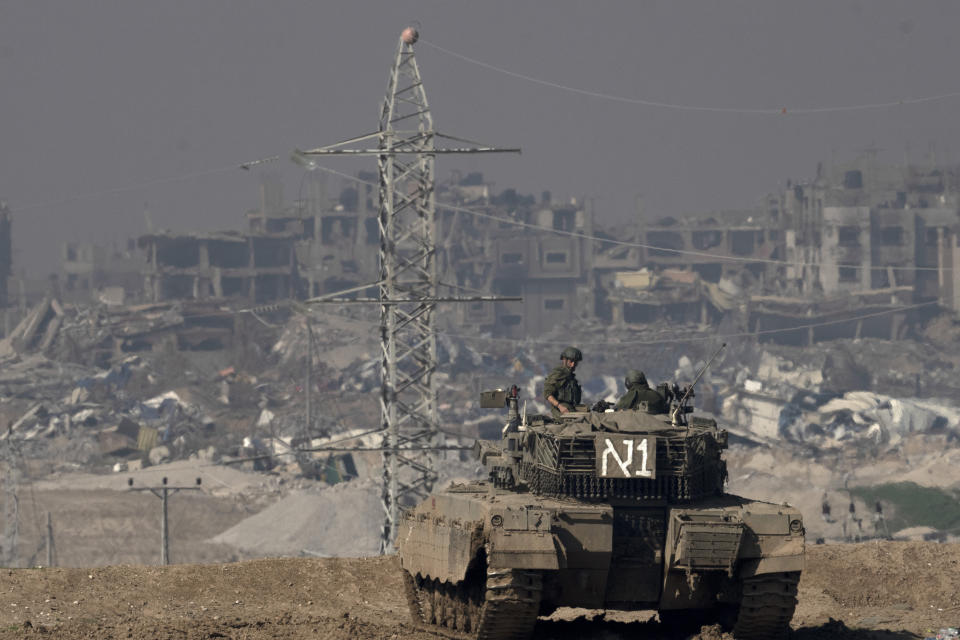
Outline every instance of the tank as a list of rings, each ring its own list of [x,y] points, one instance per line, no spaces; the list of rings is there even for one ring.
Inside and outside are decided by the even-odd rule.
[[[800,511],[792,506],[748,499],[725,493],[727,432],[712,419],[694,415],[691,390],[661,385],[658,389],[669,401],[669,413],[651,415],[643,404],[638,410],[612,411],[603,406],[581,407],[556,419],[539,415],[521,415],[517,388],[481,393],[481,407],[505,407],[509,413],[499,441],[478,440],[473,449],[488,473],[488,481],[452,485],[403,513],[396,540],[412,616],[416,624],[487,640],[523,639],[531,637],[537,617],[563,607],[614,610],[657,610],[662,622],[684,626],[718,623],[733,629],[736,638],[764,640],[786,637],[796,603],[797,587],[804,561],[804,527]]]

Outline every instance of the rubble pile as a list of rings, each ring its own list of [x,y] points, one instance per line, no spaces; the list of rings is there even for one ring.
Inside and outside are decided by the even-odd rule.
[[[8,417],[7,435],[23,442],[59,437],[77,441],[94,440],[105,461],[118,463],[115,470],[127,467],[126,461],[158,463],[179,455],[185,455],[190,441],[200,442],[213,425],[213,420],[203,408],[187,400],[190,391],[169,391],[153,397],[143,398],[133,391],[150,387],[153,375],[147,362],[139,356],[131,356],[106,370],[52,361],[38,354],[21,358],[14,356],[0,360],[0,393],[10,403],[5,413]],[[24,409],[15,419],[9,415],[16,406]]]
[[[279,309],[242,312],[207,302],[174,302],[142,306],[64,305],[52,297],[33,307],[0,346],[0,416],[7,436],[22,443],[29,456],[48,460],[47,469],[98,473],[158,472],[171,464],[226,465],[259,478],[269,473],[280,489],[256,507],[274,504],[276,510],[240,522],[216,540],[250,556],[266,552],[330,555],[373,552],[382,510],[373,487],[382,475],[379,338],[374,309]],[[824,491],[839,492],[844,480],[829,476],[830,461],[853,453],[873,465],[898,459],[928,461],[914,436],[960,437],[960,409],[950,326],[943,326],[929,343],[861,339],[795,347],[744,340],[733,341],[697,384],[695,405],[715,415],[741,449],[778,453],[766,468],[758,460],[730,482],[768,484],[774,471],[808,479],[815,505]],[[438,336],[438,407],[444,446],[469,445],[474,438],[497,438],[503,425],[503,413],[478,407],[479,391],[518,384],[527,414],[548,413],[542,398],[543,382],[565,345],[581,346],[586,357],[577,372],[586,402],[615,401],[623,392],[623,377],[630,368],[644,370],[650,382],[691,383],[720,344],[704,325],[656,322],[646,326],[611,327],[580,318],[567,327],[526,340],[502,340],[480,333],[441,332]],[[437,455],[444,477],[476,478],[480,472],[468,451],[448,450]],[[283,540],[269,533],[276,518],[294,515],[298,523]],[[338,536],[341,531],[365,531],[371,536]],[[311,397],[310,421],[306,419],[307,394]]]
[[[779,445],[794,444],[820,449],[840,448],[848,444],[895,446],[908,434],[956,432],[960,436],[960,407],[950,400],[921,399],[904,392],[898,397],[869,390],[872,385],[868,370],[840,349],[824,354],[808,354],[808,363],[798,364],[764,350],[754,370],[725,368],[711,376],[707,383],[721,400],[721,416],[732,425],[736,434]]]

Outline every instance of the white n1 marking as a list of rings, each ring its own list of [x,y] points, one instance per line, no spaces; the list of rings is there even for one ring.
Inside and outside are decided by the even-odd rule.
[[[648,441],[645,437],[637,446],[637,450],[641,452],[641,469],[636,471],[636,476],[647,477],[652,476],[652,472],[647,468],[648,458]]]
[[[608,472],[608,466],[607,461],[608,455],[612,454],[617,464],[625,477],[630,477],[630,471],[629,467],[632,463],[633,459],[633,439],[623,440],[623,442],[626,446],[626,461],[621,459],[611,439],[606,438],[606,447],[602,455],[601,476],[607,476]]]

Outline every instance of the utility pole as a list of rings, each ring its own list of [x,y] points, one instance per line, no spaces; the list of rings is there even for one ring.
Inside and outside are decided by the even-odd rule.
[[[435,157],[439,154],[517,152],[521,150],[477,146],[459,147],[436,146],[438,142],[475,145],[470,141],[436,132],[413,48],[420,34],[409,26],[401,34],[381,108],[378,132],[307,151],[294,151],[293,160],[310,168],[316,156],[377,156],[379,179],[379,286],[381,354],[381,394],[380,401],[384,468],[382,498],[385,518],[381,533],[381,554],[391,549],[401,506],[408,506],[429,494],[437,478],[435,450],[439,442],[435,372],[437,368],[436,317],[437,289],[435,227]],[[350,148],[368,141],[376,141],[376,148]]]
[[[3,514],[4,520],[3,535],[0,539],[0,565],[8,567],[16,566],[18,562],[17,553],[19,526],[19,504],[17,491],[19,476],[19,471],[9,431],[4,438],[5,442],[0,454],[0,462],[4,467],[4,497]]]
[[[307,330],[308,344],[306,359],[305,388],[305,421],[304,434],[305,438],[308,447],[312,438],[311,394],[312,392],[312,361],[314,350],[312,326],[312,322],[310,316],[306,314],[304,316]]]
[[[54,566],[55,558],[55,552],[53,531],[51,513],[48,511],[46,515],[46,565],[48,568]]]
[[[128,477],[128,486],[130,491],[148,491],[162,500],[161,514],[161,565],[170,565],[169,550],[168,509],[168,497],[180,491],[201,490],[201,478],[196,478],[196,486],[178,486],[180,487],[169,486],[167,477],[163,477],[161,486],[157,487],[133,487],[134,479]]]

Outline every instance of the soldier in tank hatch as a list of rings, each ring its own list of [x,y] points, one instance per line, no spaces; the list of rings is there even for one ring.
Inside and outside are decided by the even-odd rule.
[[[579,362],[583,359],[582,352],[577,348],[571,346],[563,350],[560,357],[561,362],[546,378],[544,384],[544,396],[554,418],[573,410],[581,402],[582,390],[575,376],[575,370]]]
[[[647,413],[658,414],[667,413],[668,407],[664,398],[655,390],[650,388],[644,373],[638,370],[631,370],[626,374],[625,383],[626,392],[618,401],[615,406],[615,410],[634,410],[640,408],[642,401],[646,403]]]

